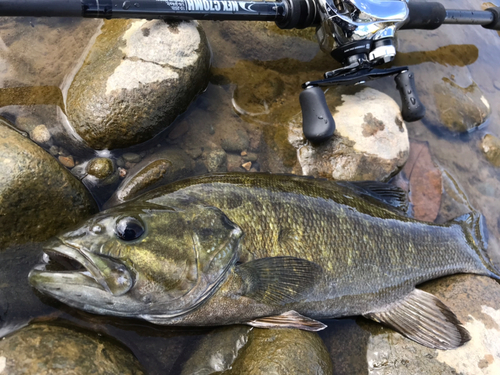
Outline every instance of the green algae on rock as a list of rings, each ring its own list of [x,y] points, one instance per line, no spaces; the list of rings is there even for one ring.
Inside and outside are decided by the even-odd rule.
[[[326,375],[333,374],[333,367],[331,358],[325,345],[317,333],[291,329],[261,329],[242,326],[231,326],[217,329],[205,337],[183,368],[181,375],[195,374],[213,375],[222,373],[226,375],[245,374],[249,375],[272,374],[276,375],[295,374],[305,374]]]
[[[0,249],[12,244],[20,244],[32,241],[43,241],[97,212],[97,207],[93,199],[84,186],[51,156],[32,141],[13,130],[2,121],[0,125],[0,192]]]
[[[64,375],[68,374],[81,375],[91,374],[96,375],[121,374],[126,375],[144,375],[141,365],[129,350],[119,343],[105,337],[101,334],[79,329],[71,329],[61,325],[37,323],[26,327],[0,340],[0,373],[12,375],[30,374],[51,375]]]
[[[200,26],[194,22],[166,23],[162,20],[150,21],[111,20],[105,22],[101,34],[97,38],[82,66],[76,75],[68,91],[67,102],[68,117],[75,130],[89,146],[95,149],[109,149],[122,148],[146,141],[170,125],[178,115],[185,111],[196,95],[205,88],[208,82],[208,73],[210,61],[210,54],[206,38]]]

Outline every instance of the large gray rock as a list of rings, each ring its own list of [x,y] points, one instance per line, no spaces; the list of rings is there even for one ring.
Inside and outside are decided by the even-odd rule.
[[[84,375],[90,374],[99,375],[117,374],[138,375],[144,374],[140,364],[132,353],[119,344],[97,333],[67,328],[63,326],[44,324],[33,324],[7,337],[0,341],[0,374],[18,375],[25,374],[34,374],[61,375],[65,374]]]
[[[336,131],[334,136],[327,142],[317,145],[313,145],[306,140],[302,132],[302,119],[297,118],[290,123],[289,141],[297,149],[297,157],[300,163],[304,175],[309,175],[327,177],[339,180],[387,180],[401,169],[409,156],[409,141],[406,126],[402,120],[398,104],[386,94],[370,88],[366,88],[352,95],[342,95],[340,106],[336,93],[327,93],[327,102],[332,110],[336,124]]]
[[[333,374],[333,365],[327,349],[318,334],[295,329],[261,329],[242,326],[232,326],[218,329],[204,338],[195,352],[186,363],[182,371],[182,375],[195,374],[201,375],[220,374],[234,375],[241,374],[251,375],[270,374],[278,375],[299,374],[307,374],[324,375]]]
[[[98,211],[95,202],[84,186],[50,155],[30,140],[11,128],[2,120],[0,127],[0,249],[12,244],[20,244],[32,241],[42,241],[75,224]]]
[[[195,96],[207,86],[210,54],[205,34],[195,21],[170,23],[159,20],[152,21],[140,20],[113,20],[105,22],[102,31],[75,77],[67,93],[67,111],[69,120],[78,134],[94,149],[108,149],[121,148],[140,143],[151,138],[169,125],[180,114],[185,111]]]

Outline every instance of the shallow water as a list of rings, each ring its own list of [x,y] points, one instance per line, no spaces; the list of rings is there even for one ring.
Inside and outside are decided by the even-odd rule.
[[[339,67],[338,63],[319,50],[312,31],[283,32],[271,24],[256,26],[248,24],[248,34],[235,31],[236,22],[202,22],[213,52],[211,83],[169,130],[146,143],[124,150],[112,151],[109,156],[118,159],[124,152],[135,152],[144,157],[175,146],[195,155],[219,141],[224,134],[242,129],[255,138],[262,132],[264,136],[256,146],[260,151],[253,169],[274,172],[300,172],[294,162],[295,150],[288,144],[285,125],[299,113],[298,96],[303,82],[321,78],[323,72]],[[457,26],[445,25],[434,31],[400,31],[399,36],[399,53],[394,65],[410,65],[420,96],[433,106],[433,83],[450,78],[464,88],[475,82],[492,108],[491,116],[480,129],[465,135],[456,135],[441,128],[428,119],[407,125],[412,140],[427,141],[434,161],[452,176],[466,194],[471,204],[485,215],[490,233],[490,246],[494,259],[500,264],[499,192],[500,188],[500,171],[488,163],[480,148],[480,140],[487,133],[500,137],[500,80],[498,62],[500,58],[500,34],[475,26]],[[0,20],[0,114],[23,129],[20,120],[33,118],[46,125],[62,147],[81,164],[97,154],[83,146],[68,131],[65,124],[64,105],[65,90],[93,36],[98,32],[101,22],[96,20],[18,18]],[[132,350],[149,374],[177,374],[196,344],[212,328],[166,328],[131,320],[108,319],[79,312],[38,295],[25,282],[28,271],[38,260],[38,244],[19,249],[13,248],[3,252],[0,268],[0,297],[10,303],[0,307],[0,314],[12,325],[24,322],[30,317],[49,319],[64,319],[116,337]],[[364,355],[372,324],[362,319],[345,319],[328,322],[329,326],[321,335],[332,354],[336,374],[360,374],[368,372],[368,365],[357,360]],[[388,94],[399,102],[399,95],[391,78],[368,84]],[[102,206],[113,192],[97,186],[90,180],[83,180]],[[447,8],[478,9],[480,2],[447,0],[442,2]],[[342,351],[347,342],[352,344],[358,353]],[[231,163],[237,168],[243,161],[235,156]],[[200,166],[195,173],[207,171]]]

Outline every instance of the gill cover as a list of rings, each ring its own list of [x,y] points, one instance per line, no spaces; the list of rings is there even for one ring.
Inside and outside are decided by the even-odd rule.
[[[77,229],[62,235],[45,250],[50,258],[68,258],[81,264],[85,270],[50,271],[39,267],[30,273],[30,282],[34,287],[70,305],[95,313],[122,316],[147,318],[148,314],[160,315],[165,319],[184,314],[197,307],[213,294],[238,259],[240,242],[243,234],[240,228],[232,222],[217,208],[194,204],[189,205],[179,204],[182,208],[133,201],[104,211],[87,221]]]

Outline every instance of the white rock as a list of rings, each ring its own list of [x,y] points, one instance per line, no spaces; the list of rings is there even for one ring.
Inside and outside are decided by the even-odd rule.
[[[312,145],[303,137],[301,118],[294,121],[290,126],[289,141],[297,150],[297,156],[304,175],[313,175],[348,180],[387,180],[403,166],[407,159],[409,152],[409,141],[406,126],[402,120],[398,104],[389,96],[371,88],[366,88],[354,95],[341,95],[343,104],[335,108],[334,119],[336,123],[336,132],[332,139],[320,145]],[[332,110],[333,94],[327,93],[327,102]]]

